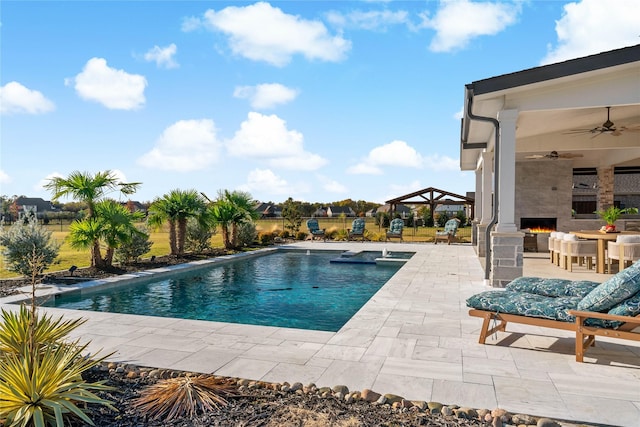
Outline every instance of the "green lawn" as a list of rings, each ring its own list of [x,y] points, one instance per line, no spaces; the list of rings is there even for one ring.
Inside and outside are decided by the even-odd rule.
[[[46,227],[52,231],[52,237],[62,244],[58,258],[58,263],[52,265],[48,271],[68,270],[73,265],[80,267],[88,267],[90,263],[90,250],[80,251],[71,248],[65,240],[68,234],[68,225],[51,224]],[[406,242],[429,242],[434,240],[435,231],[444,229],[441,227],[406,227],[403,232],[403,237]],[[168,231],[165,229],[151,232],[150,239],[153,243],[151,251],[145,257],[166,255],[170,253]],[[319,218],[320,228],[324,228],[329,232],[333,230],[343,230],[351,227],[352,218]],[[262,219],[257,221],[257,230],[263,232],[282,231],[286,223],[280,218]],[[373,218],[366,218],[366,229],[373,239],[384,238],[385,230],[377,226]],[[463,242],[471,242],[471,226],[458,229],[458,239]],[[4,260],[0,256],[0,279],[16,277],[18,275],[5,269]],[[219,231],[212,239],[212,247],[223,247],[222,236]],[[307,229],[304,220],[300,230],[306,233]]]

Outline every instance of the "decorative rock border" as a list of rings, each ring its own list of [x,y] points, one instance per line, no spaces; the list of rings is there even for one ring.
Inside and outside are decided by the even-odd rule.
[[[299,382],[291,384],[287,382],[276,383],[254,380],[220,377],[235,381],[239,392],[246,390],[259,389],[263,388],[286,393],[295,393],[301,395],[313,395],[323,398],[334,398],[349,403],[364,401],[372,405],[388,405],[394,410],[400,412],[414,412],[482,422],[488,426],[497,427],[506,427],[510,426],[523,427],[590,427],[585,424],[577,424],[524,414],[513,414],[501,408],[489,409],[478,409],[417,400],[409,400],[394,394],[381,394],[369,389],[364,389],[360,391],[350,391],[346,385],[337,385],[333,387],[318,387],[312,383],[305,385]],[[164,369],[142,367],[126,364],[108,363],[104,362],[99,369],[117,375],[122,375],[129,379],[142,378],[163,379],[174,378],[187,375],[196,376],[203,375],[202,373],[188,372]]]

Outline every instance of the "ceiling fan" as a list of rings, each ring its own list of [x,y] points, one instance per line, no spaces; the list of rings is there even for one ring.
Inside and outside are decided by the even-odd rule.
[[[628,127],[624,126],[616,127],[614,123],[610,119],[610,111],[611,107],[607,106],[607,119],[602,125],[592,128],[578,129],[574,129],[565,133],[570,134],[582,134],[589,133],[595,135],[592,137],[596,137],[600,135],[605,133],[609,134],[613,136],[617,136],[621,135],[623,131],[640,131],[640,127]]]
[[[559,153],[556,151],[552,151],[547,154],[535,154],[524,157],[527,159],[537,159],[546,158],[555,160],[560,158],[563,159],[569,159],[574,158],[583,157],[583,154],[575,153]]]

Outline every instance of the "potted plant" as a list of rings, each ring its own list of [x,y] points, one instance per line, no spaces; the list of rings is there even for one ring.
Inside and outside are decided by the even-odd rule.
[[[616,228],[615,223],[620,217],[622,215],[627,213],[632,214],[638,214],[638,208],[628,208],[622,209],[618,207],[611,205],[605,210],[595,212],[606,222],[606,225],[601,228],[601,231],[608,232],[616,232]]]

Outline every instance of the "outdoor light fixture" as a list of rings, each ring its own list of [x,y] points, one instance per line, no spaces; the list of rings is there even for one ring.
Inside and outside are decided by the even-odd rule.
[[[73,274],[77,269],[78,267],[74,265],[72,265],[69,269],[69,271],[71,275],[72,277],[73,275]]]

